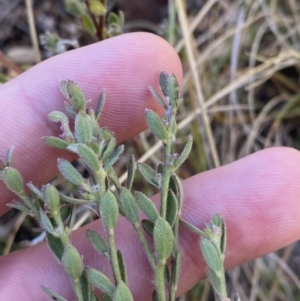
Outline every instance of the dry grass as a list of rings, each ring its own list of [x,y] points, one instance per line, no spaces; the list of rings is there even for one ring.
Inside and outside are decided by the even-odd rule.
[[[180,136],[178,140],[179,149],[187,133],[192,132],[195,140],[195,146],[188,162],[184,166],[180,177],[184,178],[205,170],[232,162],[253,152],[272,146],[289,146],[300,149],[300,97],[299,74],[300,50],[300,3],[296,0],[281,1],[277,0],[224,0],[188,1],[188,8],[183,0],[169,0],[169,11],[171,17],[175,6],[177,13],[176,26],[166,26],[164,35],[174,43],[174,47],[181,57],[184,68],[183,92],[185,101],[182,105],[179,121]],[[243,301],[283,301],[287,300],[292,301],[300,300],[300,279],[290,265],[291,258],[299,256],[299,248],[296,244],[276,253],[274,253],[228,272],[228,280],[231,292],[238,292]],[[139,157],[139,161],[147,161],[150,157],[155,164],[159,159],[161,146],[147,131],[139,136],[138,145],[132,144],[127,152],[146,153]],[[205,280],[180,299],[181,301],[214,300],[208,284]],[[89,210],[80,210],[76,228],[93,218]],[[9,229],[5,236],[10,243],[15,234],[17,227],[10,223],[6,223]],[[121,174],[121,181],[126,180],[126,174]],[[120,173],[124,170],[124,164],[118,168]],[[17,226],[22,216],[16,220]],[[134,26],[129,23],[128,28]]]

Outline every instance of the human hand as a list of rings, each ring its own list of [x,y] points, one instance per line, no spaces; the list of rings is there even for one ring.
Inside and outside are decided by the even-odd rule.
[[[174,50],[163,40],[153,35],[139,33],[125,35],[54,57],[36,66],[15,79],[0,87],[1,100],[0,105],[0,157],[4,157],[6,151],[11,145],[15,145],[13,164],[21,173],[26,181],[32,180],[37,186],[45,183],[57,173],[56,160],[59,156],[73,160],[71,155],[44,145],[40,138],[47,135],[59,135],[59,127],[48,121],[47,114],[54,110],[63,110],[63,104],[58,85],[61,79],[71,79],[80,85],[88,98],[96,100],[101,89],[107,89],[107,101],[103,115],[102,122],[114,132],[120,142],[128,139],[146,128],[144,117],[144,109],[149,108],[162,114],[161,109],[148,91],[148,85],[158,89],[158,76],[161,70],[175,73],[180,83],[182,79],[181,64]],[[226,258],[226,268],[230,268],[285,246],[298,239],[300,235],[299,202],[300,156],[298,151],[287,148],[274,148],[262,151],[228,165],[194,176],[184,182],[185,201],[183,211],[183,218],[197,227],[202,228],[216,212],[224,216],[228,229],[228,246]],[[70,300],[74,297],[71,283],[62,268],[52,255],[45,244],[40,245],[4,256],[0,258],[0,300],[51,300],[41,291],[41,285],[50,287]],[[116,232],[118,245],[124,255],[128,270],[129,284],[136,300],[149,300],[153,289],[151,271],[135,233],[127,222],[121,218]],[[183,253],[182,269],[178,293],[183,294],[200,279],[205,277],[205,264],[201,257],[197,236],[182,228],[180,240]],[[86,237],[85,232],[88,227],[102,232],[102,227],[98,221],[76,231],[71,240],[83,255],[84,263],[111,275],[110,265],[94,251]],[[4,205],[11,200],[14,196],[0,183],[0,216],[9,209]]]

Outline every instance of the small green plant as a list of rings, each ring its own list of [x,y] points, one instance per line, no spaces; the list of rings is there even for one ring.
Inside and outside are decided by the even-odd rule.
[[[175,118],[180,100],[179,95],[179,86],[175,76],[162,72],[159,81],[164,98],[150,86],[150,92],[166,112],[161,119],[156,113],[148,109],[145,110],[145,118],[150,129],[163,143],[163,161],[154,169],[144,163],[137,163],[133,155],[128,164],[128,176],[126,185],[122,186],[114,169],[114,165],[124,151],[124,145],[117,145],[116,137],[108,128],[98,126],[105,103],[106,91],[102,91],[95,109],[90,108],[79,86],[70,80],[61,82],[61,90],[66,100],[65,106],[70,118],[74,120],[74,130],[70,126],[69,119],[63,112],[55,111],[49,114],[50,120],[61,124],[62,134],[58,137],[43,137],[44,142],[53,147],[62,149],[77,154],[89,173],[89,178],[84,178],[71,163],[63,159],[58,159],[58,169],[65,178],[76,186],[78,197],[62,194],[51,183],[38,188],[32,183],[27,184],[31,192],[30,196],[26,193],[21,175],[12,165],[12,147],[8,152],[6,158],[1,162],[0,176],[10,190],[18,196],[19,200],[14,201],[8,205],[23,211],[32,216],[38,221],[41,231],[45,231],[48,247],[72,280],[76,296],[78,301],[92,301],[99,300],[94,289],[98,288],[103,292],[103,300],[132,301],[133,297],[127,283],[128,272],[122,253],[118,250],[115,231],[120,214],[125,216],[134,229],[152,269],[155,287],[153,293],[153,300],[164,301],[175,301],[181,265],[181,253],[178,236],[180,223],[192,231],[202,236],[200,246],[205,260],[208,266],[208,276],[221,301],[229,300],[227,296],[223,264],[225,256],[226,240],[226,231],[224,222],[221,216],[216,213],[203,232],[181,219],[184,192],[181,182],[176,172],[188,156],[192,147],[192,139],[190,135],[181,154],[174,153],[177,126]],[[101,272],[93,268],[84,266],[80,253],[71,243],[70,236],[76,217],[76,207],[85,204],[95,204],[106,232],[106,238],[92,230],[87,230],[87,236],[94,248],[110,262],[114,277],[113,282]],[[132,188],[136,167],[146,181],[158,189],[161,197],[158,209],[146,195],[141,192],[133,192]],[[44,292],[54,300],[67,301],[63,296],[49,288],[43,287]],[[141,220],[139,216],[139,209],[148,218]],[[146,234],[152,237],[151,244],[146,238]]]
[[[92,35],[96,36],[99,41],[115,36],[122,34],[122,30],[125,20],[123,12],[119,11],[118,14],[112,12],[108,13],[107,0],[65,0],[65,5],[68,12],[74,16],[80,18],[83,27],[85,31]]]

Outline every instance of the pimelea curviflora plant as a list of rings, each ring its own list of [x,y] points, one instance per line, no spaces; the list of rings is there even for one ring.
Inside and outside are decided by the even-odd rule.
[[[46,231],[46,238],[49,248],[72,280],[77,301],[91,301],[100,300],[94,289],[100,289],[102,293],[102,300],[127,301],[134,300],[127,282],[127,274],[126,263],[118,246],[114,233],[120,215],[124,215],[136,232],[153,272],[154,289],[152,299],[160,301],[175,301],[181,265],[181,254],[178,235],[179,223],[201,236],[200,246],[205,260],[208,266],[208,276],[220,300],[230,300],[227,296],[223,266],[226,244],[226,233],[224,220],[216,213],[203,231],[180,219],[183,202],[183,188],[176,171],[189,155],[192,147],[192,138],[190,135],[181,154],[174,153],[173,148],[177,130],[176,115],[179,103],[179,86],[175,76],[162,72],[159,79],[160,85],[164,98],[150,86],[150,91],[165,111],[164,117],[160,118],[156,113],[148,109],[145,110],[145,118],[150,129],[163,143],[162,161],[155,170],[145,163],[137,163],[133,155],[129,158],[127,184],[122,186],[114,170],[114,164],[125,150],[123,145],[118,146],[115,136],[108,128],[98,126],[105,103],[105,91],[102,91],[95,109],[90,108],[80,88],[71,80],[61,82],[61,90],[66,100],[65,106],[70,118],[74,120],[74,129],[70,129],[68,117],[62,112],[56,111],[49,113],[49,120],[61,123],[62,134],[58,137],[43,137],[44,142],[53,147],[76,153],[88,171],[89,177],[85,178],[66,160],[58,158],[58,167],[62,175],[78,188],[78,197],[62,194],[51,183],[38,188],[31,182],[27,184],[31,192],[30,196],[25,192],[22,178],[19,172],[11,166],[13,147],[8,152],[6,158],[1,164],[0,177],[10,189],[19,197],[8,206],[21,210],[34,217],[38,222],[42,231]],[[114,277],[113,281],[101,272],[93,268],[84,266],[81,255],[71,242],[70,235],[76,219],[76,208],[82,204],[95,205],[105,229],[106,238],[92,230],[87,230],[87,236],[95,249],[110,262]],[[143,192],[132,192],[132,188],[136,167],[147,182],[159,189],[160,197],[159,210]],[[54,300],[63,301],[68,300],[50,288],[42,287],[45,293]],[[143,212],[147,219],[140,220],[139,209]],[[61,213],[66,206],[70,210],[68,215]],[[146,238],[147,234],[151,236],[151,244]]]

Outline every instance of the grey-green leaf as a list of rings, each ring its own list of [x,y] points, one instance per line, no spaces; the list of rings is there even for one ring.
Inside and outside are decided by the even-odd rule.
[[[169,88],[170,83],[169,82],[169,75],[165,72],[161,72],[160,75],[159,81],[161,89],[165,97],[168,97],[170,93]]]
[[[57,190],[53,185],[49,184],[48,184],[43,187],[43,199],[52,213],[53,215],[57,215],[59,211],[60,203],[60,199],[59,194]]]
[[[177,252],[177,254],[175,256],[175,261],[174,259],[171,263],[171,276],[172,286],[178,286],[178,281],[180,274],[181,264],[182,254],[181,252]],[[175,296],[176,291],[174,291],[173,293]]]
[[[165,141],[165,140],[167,136],[167,132],[165,127],[160,117],[154,112],[152,110],[146,109],[145,112],[146,121],[150,129],[157,137],[163,141]]]
[[[116,162],[124,151],[124,145],[120,145],[113,153],[107,161],[105,162],[104,169],[107,170]]]
[[[215,272],[220,272],[222,268],[221,266],[221,262],[220,255],[213,243],[207,238],[203,237],[201,237],[200,245],[202,253],[203,256],[208,266]]]
[[[42,225],[42,226],[46,231],[51,233],[54,232],[54,229],[52,224],[50,220],[45,211],[41,210],[40,211],[40,221]]]
[[[49,136],[44,136],[46,137],[42,137],[43,142],[48,145],[52,147],[62,149],[66,149],[68,147],[69,143],[64,140],[61,139],[57,137]]]
[[[100,93],[97,105],[95,112],[96,120],[99,120],[100,117],[104,107],[106,100],[106,90],[102,90]]]
[[[66,179],[75,185],[79,186],[84,184],[84,179],[81,175],[71,163],[66,160],[62,159],[58,159],[58,168],[59,170]]]
[[[222,292],[220,280],[217,276],[215,272],[211,269],[209,268],[207,269],[209,282],[210,282],[212,286],[216,293],[220,295]]]
[[[49,121],[50,119],[53,122],[59,122],[67,124],[69,123],[69,121],[67,117],[63,112],[59,111],[53,111],[48,114]]]
[[[148,165],[144,163],[138,162],[137,166],[139,171],[145,179],[148,182],[153,185],[157,187],[160,187],[160,184],[156,175],[156,172]]]
[[[130,158],[127,169],[128,171],[127,179],[127,183],[126,185],[129,190],[131,190],[134,178],[136,167],[136,163],[135,156],[132,154],[130,157]]]
[[[103,294],[102,299],[102,301],[113,301],[113,298],[110,296],[106,294]]]
[[[155,206],[151,200],[144,194],[140,192],[135,192],[135,197],[138,205],[142,212],[143,212],[154,224],[159,216],[159,214]]]
[[[68,245],[64,250],[62,257],[62,263],[65,270],[70,277],[75,281],[79,279],[83,271],[83,264],[81,256],[77,250],[73,245]]]
[[[193,137],[190,135],[189,134],[188,140],[182,152],[175,162],[174,163],[174,169],[177,169],[188,157],[191,151],[193,143]]]
[[[114,301],[134,301],[133,297],[130,290],[126,284],[122,281],[118,284],[115,294],[114,299]]]
[[[94,24],[92,20],[89,16],[85,15],[82,15],[81,17],[81,21],[84,28],[89,34],[94,35],[96,33],[96,29]]]
[[[177,175],[175,174],[177,173],[173,173],[170,182],[170,187],[171,185],[171,181],[173,185],[174,183],[174,187],[172,189],[173,191],[177,197],[178,203],[178,209],[179,215],[181,214],[181,210],[183,202],[183,187],[181,181]]]
[[[94,295],[92,292],[91,285],[89,283],[85,273],[82,273],[81,277],[80,275],[80,283],[83,299],[85,301],[90,301],[95,300],[91,295],[91,294]]]
[[[21,202],[19,201],[15,201],[15,200],[11,202],[6,204],[7,207],[14,208],[23,212],[29,215],[33,214],[32,213],[32,211],[28,208]]]
[[[113,193],[109,190],[102,196],[100,206],[100,211],[101,217],[106,229],[111,230],[115,228],[117,224],[119,214],[119,210],[118,205],[116,198]]]
[[[179,85],[175,75],[174,74],[170,74],[172,75],[169,78],[169,92],[170,102],[173,108],[177,108],[178,107],[179,95]]]
[[[167,104],[165,102],[159,94],[157,93],[155,89],[152,88],[154,87],[149,87],[149,89],[152,95],[165,110],[169,109],[168,108]]]
[[[117,254],[118,262],[120,270],[122,281],[125,283],[127,283],[127,275],[125,261],[123,256],[121,252],[118,249]]]
[[[47,294],[51,299],[59,301],[69,301],[57,293],[52,289],[44,286],[41,286],[41,287],[45,294]]]
[[[95,173],[96,173],[100,170],[100,166],[99,161],[97,156],[92,149],[90,149],[87,145],[83,144],[79,144],[78,147],[78,153],[80,157],[84,163],[88,168],[90,170]]]
[[[48,246],[52,252],[59,261],[61,261],[62,255],[64,251],[64,247],[62,242],[59,238],[55,236],[50,233],[47,233],[46,235],[46,239]]]
[[[85,269],[85,271],[88,281],[95,287],[99,289],[104,293],[110,296],[113,296],[115,291],[115,288],[111,281],[102,273],[96,269],[90,268],[89,267]]]
[[[36,187],[31,181],[27,183],[27,187],[36,195],[39,196],[37,197],[41,199],[43,198],[43,194],[41,190],[37,187]]]
[[[139,221],[138,212],[138,208],[135,200],[132,194],[129,190],[124,187],[122,187],[120,194],[120,201],[123,213],[124,213],[127,218],[132,224],[134,226],[136,226]]]
[[[153,234],[154,240],[155,252],[158,263],[159,261],[161,264],[165,264],[165,263],[170,256],[172,252],[174,244],[174,238],[173,234],[172,229],[168,222],[160,217],[157,221],[155,225]]]
[[[71,117],[74,119],[75,119],[78,112],[75,110],[73,106],[71,106],[68,102],[64,101],[64,105],[66,110],[70,116]]]
[[[151,236],[153,236],[154,228],[154,223],[149,220],[145,219],[141,221],[142,226],[145,231],[145,232]]]
[[[116,147],[117,143],[117,141],[114,134],[112,134],[103,153],[102,156],[102,160],[104,163],[105,164],[106,162],[110,157],[113,153]]]
[[[73,197],[67,196],[61,193],[60,192],[60,197],[62,201],[75,205],[81,204],[85,204],[93,202],[95,198],[92,194],[89,194],[89,199],[85,198],[86,199],[78,199]]]
[[[79,86],[74,82],[70,80],[68,80],[67,83],[67,89],[69,96],[69,100],[74,107],[75,108],[79,111],[85,112],[86,106],[85,98]]]
[[[13,153],[14,149],[14,146],[11,146],[7,152],[6,154],[5,163],[6,166],[11,166],[12,162]]]
[[[3,176],[4,182],[9,189],[19,195],[22,194],[24,194],[23,181],[21,174],[18,171],[18,170],[12,167],[6,167],[3,171]]]
[[[88,238],[92,244],[95,249],[101,254],[107,257],[108,247],[106,243],[100,234],[95,231],[88,229],[86,233]]]
[[[166,219],[172,228],[175,223],[175,222],[178,217],[178,202],[176,197],[173,191],[171,190],[170,189],[167,199],[167,204]]]
[[[75,135],[78,141],[84,144],[85,144],[91,141],[93,137],[92,134],[92,126],[90,120],[90,116],[86,115],[83,114],[79,112],[76,117],[75,120]]]

